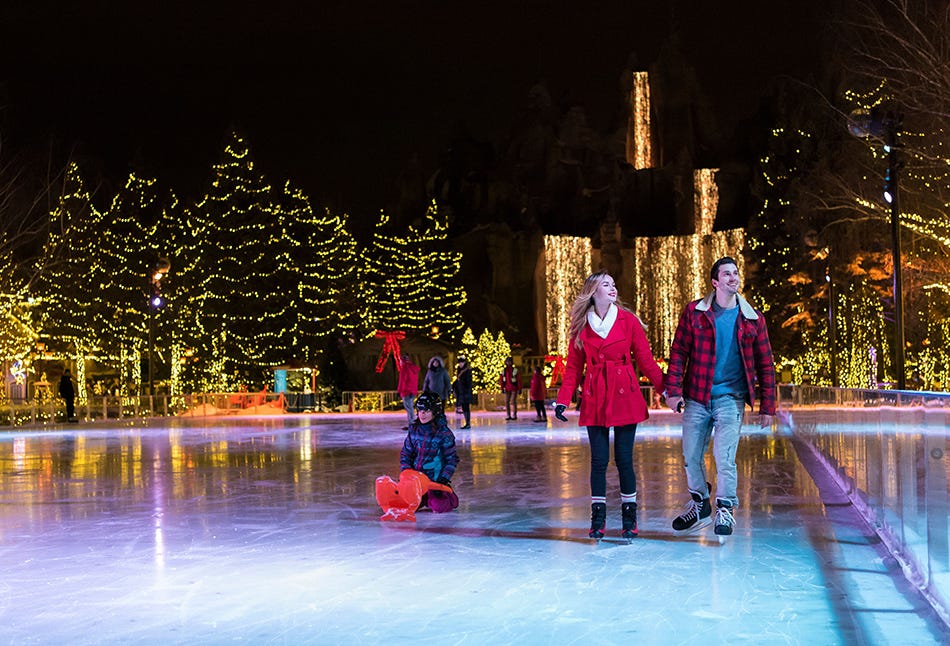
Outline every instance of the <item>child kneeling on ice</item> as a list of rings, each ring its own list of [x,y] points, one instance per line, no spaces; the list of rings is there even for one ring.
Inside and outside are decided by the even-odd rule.
[[[415,521],[415,512],[421,509],[428,508],[437,513],[449,512],[458,506],[458,498],[451,486],[451,478],[459,461],[456,449],[454,435],[448,427],[441,399],[433,393],[425,392],[415,401],[416,418],[410,426],[400,454],[401,473],[399,481],[395,482],[387,475],[376,479],[376,498],[384,513],[380,519]]]

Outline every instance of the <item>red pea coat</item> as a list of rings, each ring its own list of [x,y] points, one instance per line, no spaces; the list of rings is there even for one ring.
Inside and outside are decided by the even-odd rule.
[[[571,338],[563,380],[557,396],[557,403],[569,406],[574,392],[583,377],[583,386],[579,420],[580,426],[622,426],[641,422],[648,418],[647,404],[643,398],[633,360],[640,371],[644,373],[659,393],[664,389],[662,369],[656,363],[640,320],[631,312],[619,308],[616,320],[606,338],[599,337],[587,323],[579,333],[584,345],[580,350]]]

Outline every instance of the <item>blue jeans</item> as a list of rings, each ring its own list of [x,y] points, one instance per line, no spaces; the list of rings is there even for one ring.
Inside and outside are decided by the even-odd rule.
[[[404,407],[407,413],[408,419],[408,424],[411,425],[414,420],[414,395],[407,395],[402,398]]]
[[[684,462],[689,490],[705,497],[707,477],[704,457],[712,437],[713,441],[713,454],[717,470],[716,498],[730,501],[735,509],[738,505],[736,455],[744,411],[744,401],[731,396],[723,396],[712,400],[707,406],[686,398],[682,422],[683,426],[682,439]]]
[[[621,494],[636,494],[636,480],[633,464],[633,450],[637,425],[633,424],[614,428],[614,457],[619,476]],[[597,497],[606,496],[606,472],[610,457],[609,428],[600,426],[587,426],[591,452],[591,464],[590,479],[591,495]]]

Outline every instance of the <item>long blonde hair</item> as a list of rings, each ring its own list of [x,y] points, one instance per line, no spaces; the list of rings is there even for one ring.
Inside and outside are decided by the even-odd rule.
[[[606,271],[599,271],[587,277],[581,289],[570,310],[570,322],[569,337],[574,339],[574,345],[579,349],[584,348],[580,333],[587,322],[587,316],[589,311],[594,308],[594,302],[593,295],[599,286],[603,277],[610,274]],[[615,303],[617,307],[632,313],[630,309],[618,298]]]

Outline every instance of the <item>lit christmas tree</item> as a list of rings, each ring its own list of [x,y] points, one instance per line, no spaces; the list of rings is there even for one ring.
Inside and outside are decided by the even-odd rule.
[[[50,216],[50,235],[44,249],[35,290],[41,303],[42,315],[41,325],[43,333],[49,340],[49,348],[66,356],[72,356],[76,363],[77,396],[81,399],[85,397],[85,359],[101,342],[101,333],[96,327],[96,313],[102,309],[98,298],[108,270],[103,263],[102,232],[105,228],[103,215],[94,206],[77,164],[71,162],[66,169],[62,191]]]
[[[213,167],[212,185],[207,194],[191,211],[190,226],[194,228],[195,239],[188,268],[198,315],[195,340],[204,371],[204,386],[230,389],[242,385],[256,389],[271,381],[270,367],[288,361],[297,335],[296,316],[293,307],[297,292],[283,216],[275,206],[271,188],[254,166],[247,143],[234,133],[225,148],[221,161]]]
[[[142,178],[132,173],[114,198],[106,214],[107,227],[101,232],[103,257],[101,261],[106,271],[99,298],[103,306],[95,311],[97,328],[103,332],[102,339],[103,359],[119,368],[125,392],[137,394],[141,370],[141,358],[146,356],[148,301],[146,291],[152,267],[159,256],[151,234],[166,205],[175,200],[172,196],[159,190],[156,180]],[[163,340],[165,327],[160,322],[154,326],[159,332],[159,348],[167,347]],[[163,313],[161,309],[156,309],[154,316],[161,317]]]
[[[6,237],[0,234],[0,360],[12,362],[17,361],[23,362],[32,349],[37,336],[33,319],[33,307],[26,290],[26,282],[18,271],[18,267],[14,260],[12,250],[4,243]],[[0,393],[5,392],[0,388]]]
[[[916,384],[913,373],[908,381],[909,387],[921,387],[934,390],[946,390],[950,384],[950,361],[948,361],[948,344],[950,344],[950,318],[946,314],[950,309],[950,293],[939,286],[925,288],[930,308],[925,317],[928,324],[927,334],[919,354],[917,376],[920,381]]]
[[[340,337],[361,337],[366,335],[367,305],[360,291],[360,275],[356,241],[346,229],[346,216],[334,216],[328,211],[321,216],[315,216],[306,195],[287,184],[281,199],[281,207],[287,218],[288,234],[292,245],[291,259],[298,275],[298,327],[301,337],[297,346],[303,350],[300,359],[312,363]]]
[[[475,353],[477,346],[477,340],[471,328],[466,327],[461,338],[459,354],[470,358]]]
[[[461,254],[447,249],[447,224],[433,201],[420,228],[409,226],[406,236],[398,236],[389,231],[389,218],[382,214],[374,232],[371,247],[363,253],[371,322],[377,330],[402,330],[407,332],[456,339],[462,332],[461,308],[467,300],[459,279]]]
[[[775,127],[770,133],[768,151],[759,161],[759,172],[755,186],[762,206],[746,227],[747,263],[756,278],[746,281],[744,288],[751,302],[766,314],[770,336],[778,364],[799,364],[802,355],[817,350],[824,356],[824,369],[828,368],[828,343],[816,348],[808,337],[824,322],[815,302],[816,291],[824,287],[824,266],[816,263],[816,250],[802,244],[809,230],[817,228],[810,213],[804,212],[792,198],[797,196],[802,178],[807,176],[809,165],[814,163],[815,141],[811,133],[792,127]],[[822,279],[818,284],[816,272],[820,272]],[[821,256],[827,257],[827,250]]]
[[[466,327],[462,335],[460,342],[460,347],[457,355],[466,357],[469,365],[472,370],[473,384],[482,383],[483,379],[479,371],[475,369],[472,362],[477,352],[477,340],[471,328]]]
[[[495,339],[487,329],[480,335],[475,349],[470,360],[473,370],[473,387],[478,390],[495,393],[501,392],[499,378],[505,366],[505,361],[511,354],[511,348],[501,331]]]

